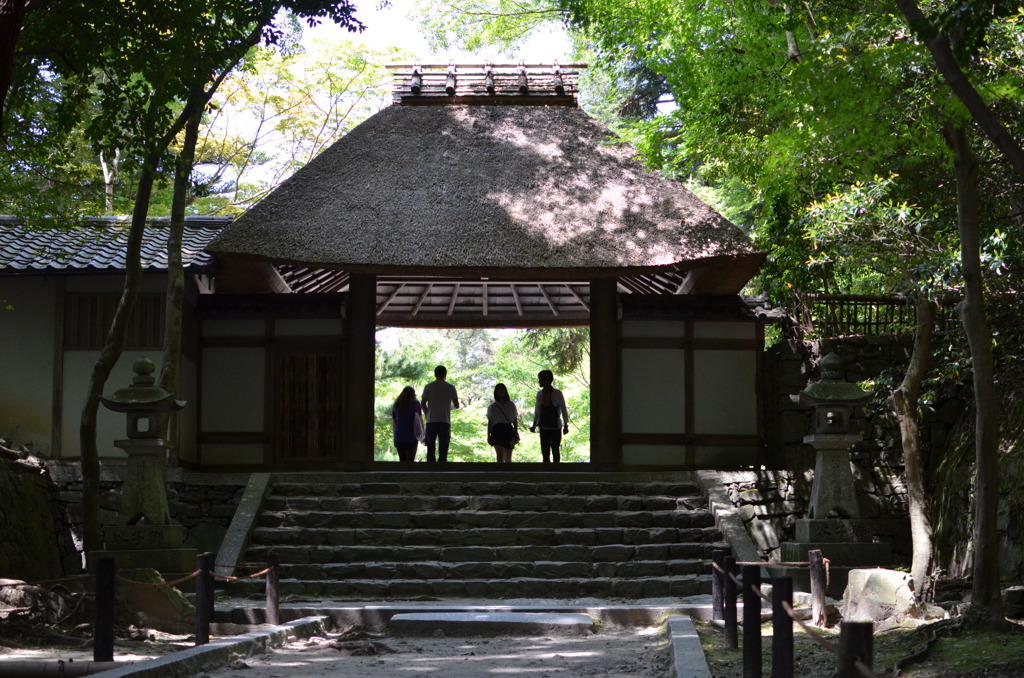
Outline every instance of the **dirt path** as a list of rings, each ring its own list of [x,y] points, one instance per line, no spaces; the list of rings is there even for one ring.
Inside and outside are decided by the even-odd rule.
[[[312,676],[352,676],[358,678],[393,678],[409,675],[433,674],[447,678],[495,677],[503,674],[536,678],[563,676],[602,678],[664,677],[668,665],[669,651],[665,635],[655,628],[608,631],[581,637],[403,638],[349,631],[295,642],[266,654],[238,660],[232,666],[203,674],[211,678],[296,678]]]

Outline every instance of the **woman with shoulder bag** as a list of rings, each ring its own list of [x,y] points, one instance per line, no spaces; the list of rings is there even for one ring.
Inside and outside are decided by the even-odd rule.
[[[487,411],[488,427],[488,444],[494,446],[498,463],[510,463],[513,449],[519,441],[518,426],[518,413],[515,403],[511,400],[506,387],[503,383],[498,383],[494,389],[494,400],[489,406]]]
[[[414,462],[418,444],[423,439],[422,411],[414,387],[406,386],[395,401],[392,411],[393,441],[399,456],[399,460],[405,462]]]

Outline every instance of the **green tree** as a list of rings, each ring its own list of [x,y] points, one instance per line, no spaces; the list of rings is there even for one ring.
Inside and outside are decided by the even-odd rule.
[[[486,410],[493,398],[493,386],[500,382],[506,385],[519,411],[522,441],[513,454],[513,461],[542,461],[538,439],[527,430],[532,420],[538,370],[548,368],[556,371],[556,386],[564,392],[572,420],[570,432],[563,442],[562,457],[567,462],[589,461],[589,387],[586,376],[589,372],[589,351],[576,351],[572,366],[554,361],[560,351],[556,337],[565,333],[586,336],[586,330],[401,330],[396,345],[378,346],[376,393],[375,459],[397,461],[397,455],[392,447],[390,413],[393,402],[404,386],[413,386],[419,396],[424,385],[433,379],[433,368],[439,364],[447,365],[449,380],[458,390],[462,407],[452,413],[452,440],[448,459],[465,462],[494,462],[494,451],[486,443]]]
[[[27,87],[16,86],[7,91],[21,94],[35,92],[34,82],[63,81],[62,97],[54,102],[53,126],[37,129],[37,138],[53,137],[78,126],[86,112],[85,135],[95,152],[109,156],[119,151],[123,164],[139,172],[126,255],[127,273],[124,288],[105,344],[92,372],[80,426],[84,495],[85,551],[96,550],[102,543],[99,521],[99,457],[96,445],[96,418],[101,391],[109,374],[123,350],[128,316],[136,300],[141,279],[140,253],[142,236],[159,167],[164,164],[175,139],[190,119],[196,119],[222,80],[262,38],[273,43],[284,33],[276,22],[282,9],[313,22],[324,16],[356,28],[348,2],[316,2],[312,0],[255,3],[211,2],[198,6],[188,3],[166,3],[146,8],[123,2],[64,2],[58,12],[40,2],[40,11],[25,22],[17,41],[22,57],[18,74]],[[22,99],[19,106],[4,107],[24,111],[31,110],[32,101]]]

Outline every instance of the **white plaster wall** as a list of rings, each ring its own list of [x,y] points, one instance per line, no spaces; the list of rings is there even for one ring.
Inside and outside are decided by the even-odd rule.
[[[0,277],[0,436],[10,437],[15,444],[31,446],[33,452],[45,456],[53,455],[52,445],[56,306],[56,280],[49,276]]]
[[[261,347],[231,348],[204,348],[202,360],[201,424],[203,433],[236,433],[265,431],[264,400],[266,377],[266,350]]]
[[[757,435],[756,353],[751,350],[699,350],[694,352],[694,414],[695,434]]]
[[[685,373],[684,353],[680,350],[660,349],[622,349],[622,433],[686,433],[684,393]]]

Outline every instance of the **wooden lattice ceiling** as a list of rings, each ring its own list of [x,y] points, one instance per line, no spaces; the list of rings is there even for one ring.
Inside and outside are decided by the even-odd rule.
[[[376,298],[377,324],[384,326],[437,327],[520,327],[588,325],[590,320],[590,291],[588,282],[581,280],[556,280],[457,278],[406,275],[402,276],[378,276]],[[348,290],[348,275],[345,271],[279,266],[278,271],[293,293],[319,293],[342,292]],[[618,279],[618,291],[623,294],[677,294],[686,275],[675,271],[622,277]]]

